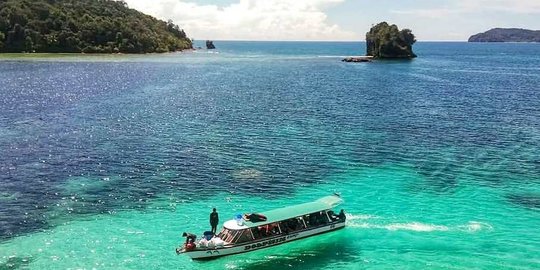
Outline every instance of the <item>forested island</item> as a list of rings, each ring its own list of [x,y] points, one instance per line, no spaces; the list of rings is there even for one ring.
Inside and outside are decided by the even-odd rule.
[[[166,22],[129,8],[125,2],[109,0],[1,0],[0,5],[0,52],[82,53],[159,53],[177,51],[192,48],[192,43],[183,30],[171,21]]]
[[[540,31],[536,30],[532,30],[515,28],[495,28],[482,33],[471,36],[468,40],[468,42],[540,42]]]
[[[409,59],[417,57],[412,50],[412,45],[416,42],[416,38],[410,29],[404,29],[400,31],[396,24],[390,25],[386,22],[381,22],[370,29],[366,36],[367,55],[377,59]]]

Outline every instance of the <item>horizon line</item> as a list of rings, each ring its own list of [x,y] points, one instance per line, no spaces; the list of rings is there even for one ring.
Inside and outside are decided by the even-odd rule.
[[[229,41],[250,42],[344,42],[342,43],[348,42],[346,43],[353,42],[366,42],[365,40],[361,41],[362,40],[269,40],[247,39],[191,39],[194,41],[208,41],[206,40],[215,41]],[[418,40],[415,42],[469,42],[466,40]]]

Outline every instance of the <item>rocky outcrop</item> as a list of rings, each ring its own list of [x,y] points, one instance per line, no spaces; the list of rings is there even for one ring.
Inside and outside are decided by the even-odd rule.
[[[373,57],[369,56],[350,56],[352,57],[347,57],[342,60],[344,62],[372,62]]]
[[[206,48],[209,49],[215,49],[215,47],[213,43],[213,41],[207,40],[206,43]]]
[[[482,33],[471,36],[468,40],[470,42],[540,42],[540,31],[531,30],[514,28],[495,28]]]
[[[410,59],[418,56],[412,52],[412,46],[416,41],[415,37],[410,29],[404,29],[400,31],[396,25],[390,25],[386,22],[382,22],[372,27],[366,35],[367,55],[379,59]]]

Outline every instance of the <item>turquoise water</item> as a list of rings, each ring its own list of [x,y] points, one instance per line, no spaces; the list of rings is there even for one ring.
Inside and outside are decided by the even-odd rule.
[[[341,63],[341,56],[363,54],[363,43],[216,42],[219,50],[160,55],[8,58],[0,59],[0,269],[440,269],[539,269],[540,261],[540,47],[536,44],[419,43],[414,47],[420,57],[412,61],[359,64]],[[184,231],[199,232],[209,229],[208,213],[217,206],[222,222],[239,212],[261,211],[316,199],[340,191],[348,217],[346,229],[269,249],[197,263],[174,253]]]

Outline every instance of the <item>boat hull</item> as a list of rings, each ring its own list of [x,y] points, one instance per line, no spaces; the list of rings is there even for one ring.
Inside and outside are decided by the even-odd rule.
[[[315,235],[334,231],[345,227],[345,222],[338,222],[336,223],[331,223],[325,226],[299,231],[293,233],[277,235],[272,237],[266,238],[259,241],[253,241],[238,245],[230,246],[226,245],[221,248],[196,249],[191,251],[182,252],[185,254],[195,260],[213,259],[218,257],[248,252],[279,245]]]

